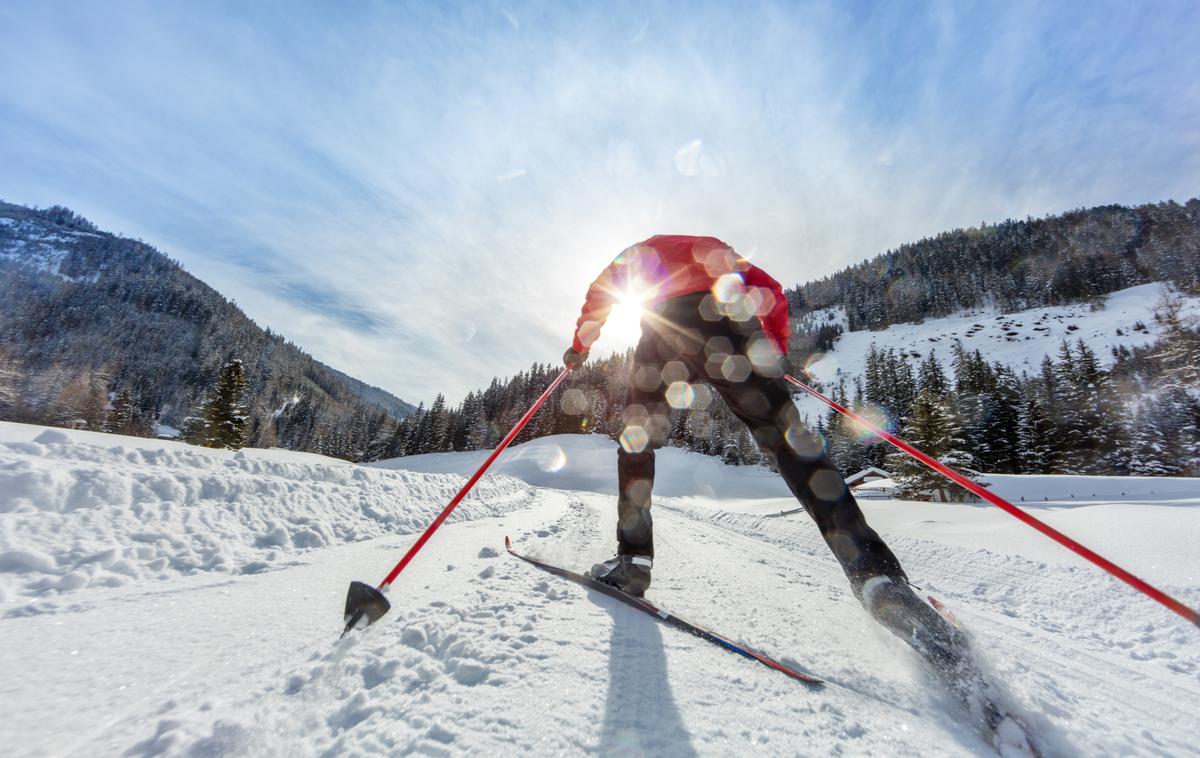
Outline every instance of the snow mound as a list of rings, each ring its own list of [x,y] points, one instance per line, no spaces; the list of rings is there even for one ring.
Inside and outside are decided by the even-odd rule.
[[[564,434],[544,437],[510,448],[495,463],[489,471],[517,478],[533,486],[616,495],[617,442],[605,436]],[[713,457],[676,448],[665,448],[657,451],[654,493],[658,496],[676,497],[697,496],[750,499],[789,496],[789,491],[778,474],[760,466],[730,466]],[[379,468],[419,472],[470,475],[481,465],[490,451],[475,451],[463,453],[437,453],[391,459],[368,465]]]
[[[177,443],[5,424],[0,424],[0,603],[27,596],[42,599],[88,587],[119,586],[130,582],[199,572],[258,573],[291,561],[308,550],[423,529],[463,484],[460,476],[367,468],[319,456],[275,450],[212,451]],[[523,507],[530,488],[515,478],[500,476],[483,479],[455,513],[456,520],[480,518]]]

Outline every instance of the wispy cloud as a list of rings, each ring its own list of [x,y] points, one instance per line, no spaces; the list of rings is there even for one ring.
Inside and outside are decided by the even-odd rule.
[[[787,283],[798,283],[899,244],[946,228],[1108,202],[1142,202],[1191,196],[1200,182],[1200,55],[1189,35],[1200,23],[1195,3],[1157,3],[1153,14],[1135,5],[903,3],[729,5],[681,3],[582,6],[511,3],[460,8],[312,4],[8,4],[0,13],[6,39],[0,61],[0,196],[15,202],[68,204],[102,225],[155,243],[270,326],[335,366],[416,402],[443,390],[452,398],[536,360],[554,361],[566,346],[585,285],[622,247],[656,232],[687,232],[720,235]]]

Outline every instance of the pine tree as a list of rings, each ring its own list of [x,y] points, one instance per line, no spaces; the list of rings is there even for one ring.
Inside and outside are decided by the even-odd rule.
[[[1134,475],[1143,476],[1169,476],[1179,473],[1178,469],[1173,463],[1165,437],[1153,418],[1152,413],[1142,410],[1134,416],[1128,452],[1129,456],[1129,472]]]
[[[16,406],[18,401],[18,383],[19,375],[15,366],[15,362],[10,356],[7,351],[0,347],[0,412]]]
[[[967,352],[957,340],[952,349],[952,362],[955,378],[955,391],[952,405],[959,424],[960,433],[968,450],[972,451],[983,466],[991,462],[991,452],[985,427],[987,416],[991,412],[992,398],[990,392],[994,381],[986,364],[979,353],[972,354]]]
[[[1020,430],[1020,391],[1016,377],[1009,368],[996,364],[992,371],[996,382],[985,403],[986,412],[984,417],[983,436],[988,454],[988,461],[979,465],[984,470],[999,473],[1019,473],[1022,468]]]
[[[1156,417],[1159,410],[1153,402],[1134,414],[1129,434],[1129,473],[1135,476],[1174,476],[1180,472]]]
[[[827,444],[829,456],[844,476],[854,473],[856,462],[855,448],[857,447],[857,436],[852,422],[831,408],[825,422]],[[846,388],[844,379],[839,382],[833,394],[833,400],[844,407],[849,405],[846,393]]]
[[[1059,467],[1054,473],[1075,474],[1082,473],[1087,463],[1085,449],[1087,445],[1088,419],[1087,406],[1089,402],[1086,383],[1080,381],[1074,356],[1068,343],[1064,339],[1059,350],[1059,360],[1053,366],[1055,393],[1056,427],[1058,431],[1059,457]]]
[[[946,400],[937,397],[933,391],[924,389],[918,394],[903,428],[902,435],[908,442],[930,456],[968,476],[971,474],[962,469],[973,465],[973,458],[965,449],[952,412]],[[920,496],[930,492],[939,492],[942,500],[962,499],[962,489],[902,451],[897,450],[887,458],[888,468],[900,487],[900,494],[905,497]]]
[[[208,404],[207,396],[203,395],[195,405],[193,411],[183,419],[181,430],[181,436],[184,441],[196,445],[206,445],[209,438],[208,425],[205,410]]]
[[[1044,474],[1056,470],[1056,451],[1053,440],[1053,427],[1043,409],[1042,405],[1036,397],[1028,397],[1023,405],[1019,420],[1018,453],[1020,464],[1020,473],[1029,474]]]
[[[115,395],[105,421],[104,431],[110,433],[135,436],[139,435],[143,431],[139,413],[129,389],[123,389]]]
[[[921,365],[918,374],[918,393],[927,393],[935,398],[942,399],[948,396],[949,386],[945,373],[936,357],[935,351],[931,350]]]
[[[446,408],[444,394],[438,393],[429,411],[429,423],[427,433],[427,452],[446,452],[450,450],[449,428],[450,420]]]
[[[217,448],[238,449],[244,446],[247,417],[247,413],[244,401],[247,385],[245,373],[241,360],[233,359],[222,368],[205,410],[206,434],[205,446]],[[323,452],[330,452],[327,447]]]

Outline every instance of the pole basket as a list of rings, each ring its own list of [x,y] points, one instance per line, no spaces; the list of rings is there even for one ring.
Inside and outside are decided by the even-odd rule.
[[[344,615],[345,627],[341,636],[343,637],[354,628],[369,626],[387,613],[390,608],[390,603],[380,590],[368,584],[358,581],[353,581],[350,585],[347,595]]]

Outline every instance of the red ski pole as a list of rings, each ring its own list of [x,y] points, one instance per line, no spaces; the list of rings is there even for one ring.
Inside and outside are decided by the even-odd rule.
[[[356,581],[351,583],[347,596],[345,611],[346,626],[342,634],[343,638],[365,615],[369,625],[375,622],[390,609],[390,604],[382,592],[388,587],[411,561],[485,473],[490,466],[534,416],[553,392],[566,378],[571,369],[564,369],[530,407],[512,429],[489,455],[478,469],[444,508],[377,587]]]
[[[927,466],[1047,536],[1196,625],[1200,627],[1200,613],[1036,518],[983,487],[893,435],[883,430],[861,416],[839,404],[789,374],[784,377],[789,382],[921,462]]]

